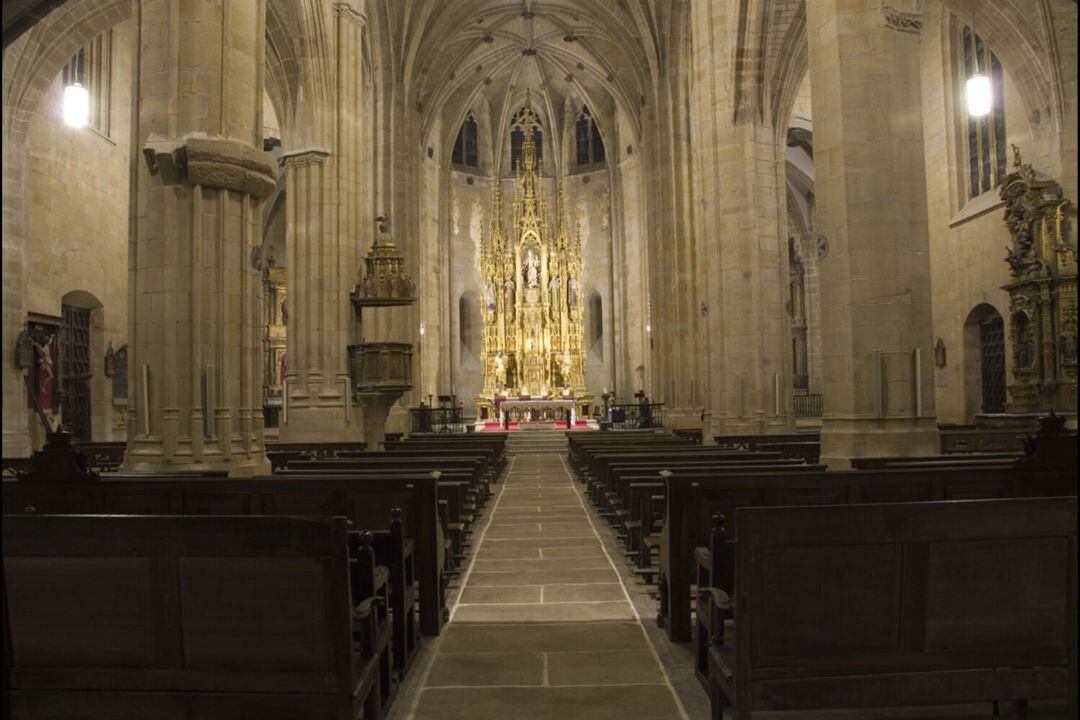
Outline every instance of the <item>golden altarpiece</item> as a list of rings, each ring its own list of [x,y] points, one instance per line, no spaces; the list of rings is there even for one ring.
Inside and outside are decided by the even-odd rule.
[[[491,419],[501,398],[556,398],[586,405],[584,374],[581,237],[578,229],[571,239],[562,217],[561,187],[558,191],[553,222],[543,194],[543,182],[537,162],[535,135],[540,124],[529,102],[519,116],[523,135],[521,163],[516,169],[512,238],[502,228],[501,192],[496,189],[493,201],[493,218],[481,232],[479,260],[483,288],[482,329],[483,392],[477,403],[481,419]]]

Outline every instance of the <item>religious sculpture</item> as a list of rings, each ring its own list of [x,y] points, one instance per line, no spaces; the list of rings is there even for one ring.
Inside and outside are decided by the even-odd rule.
[[[1058,183],[1035,172],[1031,165],[1023,163],[1018,148],[1013,144],[1014,159],[1012,172],[1004,178],[1000,192],[1005,208],[1003,220],[1012,240],[1005,256],[1013,280],[1004,287],[1010,294],[1010,332],[1013,350],[1013,366],[1007,408],[1009,412],[1026,413],[1051,409],[1074,410],[1077,402],[1077,371],[1075,330],[1077,297],[1077,270],[1076,249],[1069,237],[1068,211],[1071,204]]]
[[[565,391],[577,395],[584,393],[583,321],[579,287],[582,268],[580,231],[571,237],[563,217],[561,190],[557,190],[555,213],[549,213],[536,156],[536,134],[540,124],[528,100],[519,117],[523,135],[521,164],[517,169],[513,207],[513,233],[507,233],[502,226],[501,193],[496,186],[489,230],[481,234],[480,269],[484,289],[503,287],[502,296],[496,297],[494,311],[485,315],[483,332],[484,382],[481,406],[493,407],[492,400],[499,395],[544,397]]]

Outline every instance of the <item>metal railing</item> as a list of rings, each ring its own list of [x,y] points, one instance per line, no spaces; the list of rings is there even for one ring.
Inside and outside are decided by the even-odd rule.
[[[823,413],[823,396],[820,394],[806,394],[802,395],[793,395],[795,417],[821,417]]]
[[[452,407],[431,407],[424,406],[410,408],[411,428],[411,433],[434,433],[447,434],[466,433],[466,427],[464,420],[463,406]]]
[[[609,411],[609,419],[614,430],[646,429],[664,427],[664,403],[638,403],[636,404],[612,405]]]

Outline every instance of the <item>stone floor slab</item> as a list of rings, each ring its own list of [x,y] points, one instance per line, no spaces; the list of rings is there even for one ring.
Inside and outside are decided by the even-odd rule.
[[[673,720],[680,717],[670,690],[666,685],[631,685],[627,686],[524,688],[517,687],[434,689],[424,690],[416,715],[416,720],[556,720],[575,718],[594,720]]]
[[[616,582],[604,584],[547,584],[543,586],[542,591],[543,602],[547,603],[568,602],[591,602],[614,601],[625,601],[626,597],[621,584]]]
[[[653,683],[662,677],[662,671],[653,653],[647,650],[602,653],[592,652],[570,653],[552,653],[547,655],[548,680],[551,685],[590,685],[640,683]]]
[[[539,686],[544,683],[544,655],[540,653],[486,653],[479,654],[443,655],[435,657],[426,683],[428,687],[453,686],[531,685]]]
[[[476,586],[471,584],[462,591],[459,601],[460,604],[537,603],[542,602],[542,585],[530,586],[507,586],[485,587]]]
[[[636,622],[586,622],[507,624],[459,624],[455,622],[448,625],[444,630],[445,635],[438,651],[443,654],[470,652],[533,652],[643,650],[648,648],[643,634]]]
[[[599,621],[628,620],[634,619],[633,610],[627,601],[623,600],[618,602],[595,602],[511,605],[501,604],[458,606],[454,616],[455,622],[462,623],[476,622],[481,623],[507,622],[512,623],[589,622]]]

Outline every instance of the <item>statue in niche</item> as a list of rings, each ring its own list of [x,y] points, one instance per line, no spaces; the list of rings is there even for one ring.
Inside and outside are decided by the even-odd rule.
[[[501,349],[493,359],[493,371],[496,389],[500,391],[504,388],[504,383],[506,375],[507,363],[507,359]]]
[[[579,289],[576,278],[572,276],[568,282],[568,296],[569,306],[572,311],[577,308]]]
[[[281,325],[288,325],[288,313],[286,303],[285,301],[282,301],[280,305],[280,311]]]
[[[496,304],[495,285],[493,281],[488,281],[485,286],[485,304],[488,312],[494,312],[496,308]]]
[[[531,249],[528,250],[524,261],[525,269],[526,286],[532,288],[539,287],[539,279],[540,261]]]
[[[550,300],[551,316],[553,319],[558,317],[558,310],[560,303],[560,299],[559,295],[560,291],[560,279],[557,275],[553,275],[549,281],[549,288]]]
[[[508,318],[512,320],[514,317],[514,312],[515,304],[514,299],[516,286],[514,280],[511,278],[507,278],[504,284],[504,308]]]
[[[287,352],[282,352],[279,361],[279,384],[283,384],[287,373]]]
[[[937,342],[934,349],[935,367],[944,368],[947,363],[947,354],[946,347],[942,339],[938,338]]]

